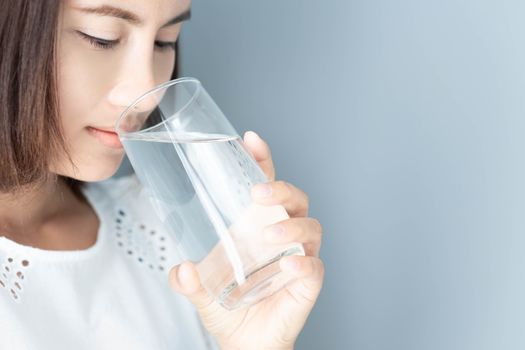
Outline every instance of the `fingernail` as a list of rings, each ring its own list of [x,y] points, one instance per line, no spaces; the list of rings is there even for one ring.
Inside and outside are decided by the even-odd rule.
[[[183,264],[180,264],[176,276],[179,286],[183,286],[184,280],[184,268]]]
[[[272,189],[270,185],[266,184],[257,184],[253,189],[253,195],[260,198],[269,197],[272,193]]]
[[[281,239],[284,235],[284,227],[281,225],[273,225],[266,228],[265,227],[264,233],[265,239],[269,241],[277,241]]]
[[[255,139],[260,139],[259,135],[253,131],[247,131],[244,136],[244,138],[248,137],[257,138]]]

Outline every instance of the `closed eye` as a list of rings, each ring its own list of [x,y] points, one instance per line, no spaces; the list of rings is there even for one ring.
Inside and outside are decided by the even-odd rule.
[[[168,41],[155,41],[155,45],[158,50],[163,51],[167,50],[171,50],[175,51],[177,41],[170,42]]]
[[[80,31],[76,31],[76,33],[80,35],[83,39],[87,40],[90,44],[97,48],[104,49],[111,49],[115,47],[119,42],[119,40],[112,40],[104,39],[92,36]]]
[[[119,44],[120,40],[110,40],[92,36],[85,33],[81,31],[76,31],[77,34],[81,36],[85,40],[86,40],[93,46],[100,49],[111,49],[115,48],[117,44]],[[156,40],[155,43],[155,47],[160,51],[172,50],[175,51],[177,41],[160,41]]]

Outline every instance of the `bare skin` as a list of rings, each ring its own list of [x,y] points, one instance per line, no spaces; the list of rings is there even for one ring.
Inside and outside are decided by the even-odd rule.
[[[20,244],[48,250],[78,250],[90,248],[96,242],[99,223],[98,217],[93,209],[87,202],[76,197],[68,186],[62,181],[51,181],[34,190],[17,196],[7,195],[0,196],[0,236],[4,236]]]

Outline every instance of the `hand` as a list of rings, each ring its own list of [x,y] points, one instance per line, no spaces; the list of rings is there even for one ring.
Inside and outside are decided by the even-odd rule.
[[[282,271],[293,275],[296,279],[278,292],[254,305],[229,311],[224,308],[209,295],[201,285],[195,265],[191,262],[185,262],[173,268],[170,272],[170,284],[174,290],[186,296],[196,307],[205,327],[218,341],[222,349],[292,349],[316,301],[322,287],[324,275],[324,266],[318,255],[321,244],[322,228],[317,220],[307,217],[308,209],[308,199],[305,193],[292,185],[281,181],[274,182],[275,174],[273,163],[268,145],[253,132],[246,132],[244,139],[245,145],[255,158],[270,181],[268,185],[272,193],[267,196],[257,196],[257,185],[252,192],[253,198],[257,203],[265,205],[283,204],[291,218],[276,224],[284,229],[283,234],[273,239],[265,238],[269,242],[277,244],[296,242],[303,243],[306,256],[293,256],[285,257],[280,260],[280,267]]]

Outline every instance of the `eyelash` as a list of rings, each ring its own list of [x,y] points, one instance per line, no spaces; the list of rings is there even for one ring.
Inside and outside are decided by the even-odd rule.
[[[92,36],[80,31],[76,31],[81,37],[89,42],[93,46],[100,49],[106,49],[104,50],[114,49],[119,42],[119,40],[107,40],[95,37]],[[172,49],[170,50],[175,50],[176,45],[176,41],[174,42],[159,41],[155,41],[155,45],[158,50],[162,51]]]

